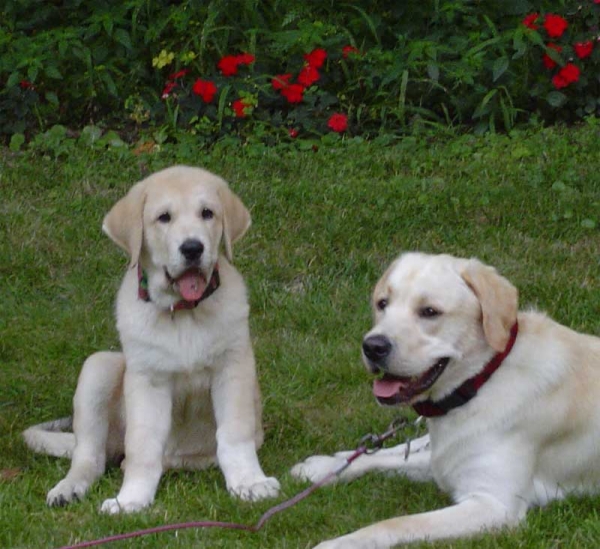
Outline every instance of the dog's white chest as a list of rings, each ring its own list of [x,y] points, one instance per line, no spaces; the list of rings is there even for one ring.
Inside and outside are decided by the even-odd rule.
[[[167,373],[182,373],[189,374],[189,379],[192,384],[201,383],[202,371],[215,365],[226,351],[229,346],[223,340],[222,333],[223,327],[214,324],[200,325],[188,319],[178,319],[174,321],[167,319],[159,323],[152,331],[152,336],[147,338],[125,350],[129,362],[132,354],[141,359],[147,368]]]
[[[127,276],[124,281],[117,306],[118,326],[128,366],[165,373],[177,373],[188,374],[200,372],[204,369],[213,367],[229,349],[247,335],[243,322],[243,315],[235,316],[224,307],[216,307],[208,303],[199,305],[197,309],[191,310],[177,311],[172,314],[159,310],[151,303],[138,300],[135,291],[138,281],[133,277]]]

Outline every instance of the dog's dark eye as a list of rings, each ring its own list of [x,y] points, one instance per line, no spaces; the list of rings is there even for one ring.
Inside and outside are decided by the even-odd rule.
[[[388,300],[384,298],[382,298],[376,302],[376,308],[381,311],[382,311],[386,308],[388,304]]]
[[[212,209],[204,208],[201,213],[201,217],[206,220],[211,219],[213,218],[214,214],[215,213],[211,210]]]
[[[169,212],[164,212],[158,216],[157,220],[162,223],[169,223],[171,220],[171,216]]]
[[[419,310],[419,316],[423,318],[433,318],[440,315],[442,313],[441,312],[432,307],[428,306],[424,307]]]

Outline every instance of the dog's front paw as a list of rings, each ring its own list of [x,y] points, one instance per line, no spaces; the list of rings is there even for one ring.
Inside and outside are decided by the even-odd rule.
[[[291,471],[292,476],[304,481],[316,482],[322,480],[325,476],[341,467],[346,461],[345,457],[316,455],[308,458],[304,461],[295,465]],[[328,484],[335,482],[337,477],[331,479]]]
[[[229,492],[233,495],[244,501],[256,501],[268,498],[272,498],[277,496],[280,489],[280,485],[276,478],[272,477],[266,477],[259,480],[254,479],[247,481],[243,481],[236,485],[229,487]]]
[[[73,501],[82,499],[90,485],[86,482],[76,482],[65,478],[59,482],[56,486],[49,491],[47,495],[46,501],[49,506],[62,506],[72,502]]]
[[[153,502],[149,501],[140,501],[114,498],[104,500],[100,509],[101,513],[116,515],[114,514],[127,513],[132,513],[137,512],[149,506]]]

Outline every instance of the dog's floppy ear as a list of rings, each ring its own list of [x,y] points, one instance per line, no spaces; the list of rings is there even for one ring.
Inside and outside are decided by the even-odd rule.
[[[483,320],[483,328],[486,339],[490,346],[498,352],[503,352],[510,338],[510,332],[517,319],[518,303],[518,290],[507,280],[498,274],[494,268],[485,265],[476,259],[471,259],[462,273],[462,277],[475,294],[481,305]]]
[[[146,194],[145,190],[146,186],[144,181],[133,186],[126,196],[116,203],[104,218],[102,229],[115,243],[128,253],[131,259],[130,266],[133,267],[137,265],[141,251],[143,238],[143,211]]]
[[[239,198],[227,187],[223,186],[218,189],[219,195],[223,210],[223,235],[226,257],[230,262],[233,257],[233,250],[232,246],[234,242],[243,236],[250,226],[251,222],[250,213]]]

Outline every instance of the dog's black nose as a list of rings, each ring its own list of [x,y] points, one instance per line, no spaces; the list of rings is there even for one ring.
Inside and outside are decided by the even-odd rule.
[[[382,335],[373,335],[364,339],[363,342],[362,347],[364,355],[371,361],[375,363],[379,363],[389,355],[392,348],[392,344],[386,336]]]
[[[181,245],[179,249],[183,256],[189,261],[194,261],[198,259],[202,254],[204,250],[204,246],[199,240],[195,239],[186,239]]]

